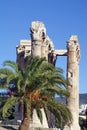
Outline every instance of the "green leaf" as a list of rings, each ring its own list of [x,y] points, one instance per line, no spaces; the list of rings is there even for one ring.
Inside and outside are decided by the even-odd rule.
[[[14,105],[17,100],[17,98],[13,96],[9,98],[8,98],[3,108],[3,117],[5,117],[9,109],[10,108]]]

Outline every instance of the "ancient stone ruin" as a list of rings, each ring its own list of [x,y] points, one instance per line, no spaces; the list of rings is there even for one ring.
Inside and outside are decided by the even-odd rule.
[[[66,130],[71,130],[69,129],[76,130],[80,130],[79,123],[79,68],[80,52],[80,48],[78,38],[75,34],[75,36],[71,36],[69,40],[67,41],[67,45],[65,50],[60,50],[54,49],[54,45],[51,39],[48,37],[46,33],[46,29],[43,23],[39,21],[33,21],[30,29],[31,35],[31,40],[22,40],[20,41],[20,45],[16,47],[17,57],[17,61],[20,65],[22,69],[25,69],[27,60],[27,56],[31,54],[34,56],[45,57],[46,57],[47,60],[55,66],[56,60],[57,60],[57,56],[66,56],[67,58],[67,78],[69,82],[69,86],[68,84],[67,88],[70,93],[70,97],[68,98],[67,99],[67,105],[71,111],[73,117],[73,121],[71,126],[70,127],[70,128],[66,126],[65,129]]]

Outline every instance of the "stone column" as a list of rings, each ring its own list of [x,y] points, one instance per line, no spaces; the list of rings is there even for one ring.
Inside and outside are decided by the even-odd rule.
[[[41,49],[41,57],[45,57],[48,62],[48,49],[46,45],[47,44],[42,44]]]
[[[69,98],[67,99],[67,103],[68,107],[71,111],[73,118],[72,124],[71,125],[71,129],[74,130],[80,130],[79,123],[79,65],[80,53],[80,49],[79,45],[78,38],[77,36],[71,36],[70,40],[67,43],[67,52],[68,50],[67,55],[67,76],[69,84],[67,88],[70,94]],[[70,130],[70,128],[68,129],[67,127],[67,130]]]
[[[34,109],[32,118],[30,126],[32,128],[49,128],[48,125],[46,117],[44,110],[45,109],[41,109],[43,120],[41,125],[41,123],[39,118],[38,118],[36,110]]]
[[[31,41],[29,40],[20,40],[20,45],[16,46],[16,48],[17,60],[16,60],[18,64],[19,64],[22,70],[25,70],[27,62],[27,58],[31,53]]]
[[[55,62],[53,58],[54,58],[53,55],[54,50],[54,46],[52,41],[46,34],[46,29],[43,23],[39,21],[34,21],[33,23],[32,21],[31,30],[30,28],[31,34],[31,52],[33,56],[37,56],[41,58],[41,57],[45,57],[48,62],[49,60],[50,59]]]
[[[31,34],[31,52],[33,56],[37,56],[41,58],[42,57],[42,45],[44,41],[46,33],[46,30],[43,23],[39,21],[34,21],[36,22],[32,22],[31,29],[30,28]],[[43,54],[44,55],[45,55],[45,51]],[[44,52],[44,49],[43,50]]]
[[[31,45],[32,49],[31,52],[34,57],[37,56],[41,58],[41,42],[39,41],[32,41],[32,47]]]
[[[42,57],[46,57],[44,58],[48,59],[48,50],[47,52],[48,48],[47,50],[48,46],[47,46],[45,41],[46,37],[46,30],[43,23],[39,21],[34,21],[36,22],[32,22],[31,29],[31,53],[33,57],[37,56],[41,58]],[[35,110],[33,112],[33,116],[31,124],[31,128],[32,127],[36,128],[34,127],[48,128],[48,124],[44,110],[45,109],[41,109],[43,118],[43,120],[42,125],[39,119]]]

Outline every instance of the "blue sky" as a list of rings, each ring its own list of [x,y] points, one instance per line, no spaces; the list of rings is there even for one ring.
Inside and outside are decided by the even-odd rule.
[[[73,35],[78,35],[81,50],[80,69],[80,93],[87,93],[87,77],[86,79],[87,71],[87,0],[0,0],[0,69],[2,66],[3,61],[8,60],[16,61],[16,45],[20,45],[20,40],[25,39],[30,39],[30,31],[29,31],[31,24],[32,21],[41,21],[44,23],[47,30],[47,34],[52,40],[56,49],[65,49],[66,47],[66,41],[69,40],[70,36]],[[64,57],[58,57],[57,63],[56,65],[64,69],[64,75],[66,71],[66,58]]]

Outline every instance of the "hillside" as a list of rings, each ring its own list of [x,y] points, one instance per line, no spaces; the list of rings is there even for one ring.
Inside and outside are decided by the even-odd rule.
[[[79,98],[80,100],[80,104],[87,104],[87,93],[83,93],[85,94],[80,94]]]
[[[83,93],[85,94],[80,94],[79,97],[79,102],[80,106],[82,104],[87,104],[87,93]],[[65,98],[56,97],[56,99],[60,102],[66,103],[64,102],[66,102]]]

